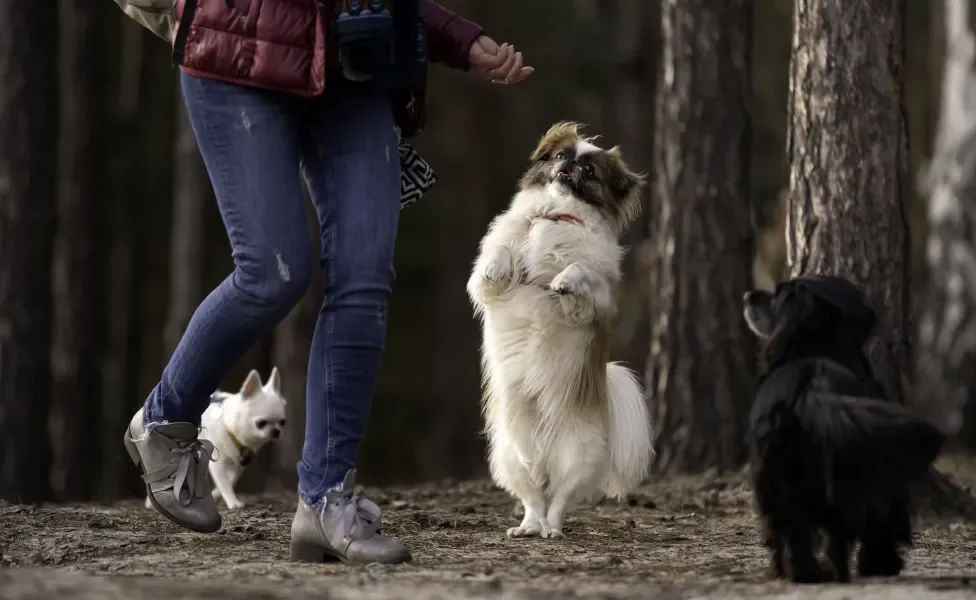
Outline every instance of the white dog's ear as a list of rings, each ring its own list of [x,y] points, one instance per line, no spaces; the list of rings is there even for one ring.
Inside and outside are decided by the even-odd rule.
[[[265,388],[277,394],[280,394],[280,378],[279,371],[275,365],[272,370],[268,380],[266,384],[265,383]]]
[[[254,396],[261,391],[262,384],[260,376],[256,370],[252,369],[249,373],[241,388],[240,395],[246,399]]]

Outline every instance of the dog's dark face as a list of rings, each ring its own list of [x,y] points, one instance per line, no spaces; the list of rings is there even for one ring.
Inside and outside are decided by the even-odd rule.
[[[778,332],[784,333],[787,328],[792,332],[815,332],[835,325],[842,321],[850,329],[849,333],[866,339],[876,320],[873,310],[865,303],[859,290],[846,279],[835,276],[801,276],[800,277],[778,284],[774,293],[762,290],[753,290],[745,293],[743,299],[743,315],[750,329],[761,339],[767,340]]]
[[[629,170],[617,147],[606,150],[595,145],[594,138],[582,138],[579,133],[581,126],[575,123],[557,123],[542,138],[531,156],[532,164],[520,181],[520,188],[524,190],[534,187],[556,186],[566,190],[574,197],[596,208],[611,222],[622,227],[634,220],[639,215],[641,207],[639,193],[646,177]]]

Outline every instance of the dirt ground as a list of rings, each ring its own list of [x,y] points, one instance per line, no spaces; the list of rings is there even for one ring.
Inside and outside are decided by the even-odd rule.
[[[284,494],[244,498],[248,505],[237,512],[225,512],[223,530],[211,536],[184,532],[134,501],[112,506],[0,506],[0,600],[70,599],[236,599],[259,600],[319,598],[394,599],[609,598],[708,599],[758,598],[803,600],[961,598],[976,597],[976,525],[948,520],[923,520],[903,578],[892,581],[858,581],[850,585],[794,586],[767,580],[764,573],[767,557],[759,542],[749,494],[741,476],[678,479],[646,485],[625,504],[606,502],[572,512],[561,540],[508,540],[504,529],[517,523],[513,501],[486,482],[450,483],[369,492],[384,509],[385,529],[409,543],[415,556],[409,565],[351,568],[338,565],[298,565],[287,562],[288,535],[295,499]],[[976,482],[976,462],[949,458],[941,466],[967,485]]]

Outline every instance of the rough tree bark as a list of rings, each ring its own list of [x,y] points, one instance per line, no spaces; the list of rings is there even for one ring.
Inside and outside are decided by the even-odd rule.
[[[0,499],[28,503],[50,499],[49,474],[52,460],[48,424],[51,403],[52,263],[57,195],[55,164],[57,149],[58,47],[50,28],[58,22],[58,3],[32,0],[5,0],[0,3],[0,138],[0,252]]]
[[[658,256],[657,281],[650,288],[658,292],[651,304],[653,330],[646,381],[658,446],[657,471],[697,471],[711,467],[725,469],[741,464],[747,458],[743,442],[747,412],[756,386],[755,343],[741,316],[741,297],[750,286],[753,245],[748,188],[750,65],[752,2],[748,0],[669,0],[662,5],[662,75],[658,86],[654,163],[654,222]]]
[[[788,152],[790,160],[790,196],[788,214],[788,250],[791,277],[806,273],[830,273],[848,277],[866,292],[869,303],[878,311],[882,333],[867,350],[891,396],[901,402],[903,383],[899,374],[907,372],[910,346],[909,309],[910,272],[904,194],[907,174],[907,137],[903,103],[904,0],[868,0],[847,4],[830,0],[797,0],[794,10],[794,31],[790,77]]]
[[[961,432],[961,438],[971,446],[976,445],[976,403],[968,402],[971,390],[976,389],[976,374],[971,366],[976,356],[976,186],[976,38],[972,24],[972,0],[946,0],[943,6],[946,46],[938,124],[932,160],[920,179],[921,193],[928,197],[929,235],[926,250],[930,282],[923,297],[919,331],[917,380],[920,402],[935,412],[950,433]]]
[[[54,328],[52,362],[55,401],[60,422],[61,437],[56,449],[61,480],[55,484],[60,499],[73,501],[90,500],[97,492],[99,462],[91,458],[100,454],[99,351],[99,334],[96,316],[100,310],[97,261],[98,216],[97,207],[101,193],[100,182],[105,173],[102,163],[103,114],[100,99],[104,85],[100,62],[91,60],[91,50],[99,45],[102,36],[99,22],[104,20],[103,7],[87,0],[62,0],[60,6],[60,135],[57,220],[57,235],[54,251]]]
[[[912,396],[910,377],[910,256],[905,208],[907,173],[907,139],[903,97],[904,31],[905,0],[865,0],[845,4],[831,0],[797,0],[794,11],[794,28],[790,80],[788,152],[790,160],[790,197],[788,217],[788,245],[790,274],[819,273],[843,275],[862,288],[880,320],[878,333],[865,350],[893,400],[903,402]],[[916,492],[919,508],[971,513],[971,498],[933,470]]]
[[[169,302],[164,331],[165,354],[167,359],[171,356],[196,308],[205,296],[206,240],[206,203],[211,201],[213,194],[211,184],[194,136],[181,95],[177,94],[177,132],[175,140],[173,206],[170,240],[170,268]]]

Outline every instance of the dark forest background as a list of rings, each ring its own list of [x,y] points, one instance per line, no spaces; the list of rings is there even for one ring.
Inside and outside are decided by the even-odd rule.
[[[786,213],[814,209],[794,197],[789,206],[791,171],[803,158],[795,147],[804,117],[794,108],[804,75],[791,68],[791,57],[817,36],[841,44],[829,31],[798,28],[795,42],[792,0],[653,2],[645,0],[536,0],[518,3],[447,0],[446,6],[483,25],[494,40],[513,42],[537,72],[515,88],[490,84],[435,66],[430,71],[428,128],[414,142],[440,177],[435,190],[402,214],[387,347],[360,466],[362,481],[380,484],[486,476],[479,408],[479,334],[464,289],[478,241],[490,219],[507,204],[536,139],[555,120],[579,120],[608,144],[620,144],[631,165],[650,174],[644,217],[628,234],[627,275],[613,355],[648,377],[648,394],[663,439],[658,471],[697,471],[741,465],[741,419],[755,376],[755,344],[736,320],[738,300],[753,276],[764,286],[784,275],[787,261]],[[125,424],[150,391],[195,306],[232,268],[229,246],[182,105],[167,45],[126,18],[109,0],[6,0],[0,11],[0,163],[0,496],[16,500],[110,500],[142,492],[124,458],[121,439]],[[862,187],[897,191],[883,210],[903,211],[914,245],[901,256],[859,254],[862,260],[906,262],[897,285],[911,293],[905,323],[882,319],[907,341],[914,336],[934,277],[926,256],[927,212],[915,179],[934,152],[945,51],[944,5],[941,0],[869,1],[871,12],[831,26],[862,29],[862,44],[878,43],[895,80],[884,94],[903,111],[904,131],[873,113],[862,120],[864,130],[888,137],[879,147],[908,149],[894,172],[865,171]],[[322,290],[316,283],[301,305],[227,376],[223,389],[236,390],[251,367],[266,377],[273,364],[281,369],[291,426],[279,445],[264,451],[241,485],[244,492],[293,485],[302,439],[307,349]],[[843,71],[850,87],[874,85],[855,67],[864,56],[852,45],[853,60],[834,54],[826,68]],[[707,211],[702,227],[682,227],[680,211]],[[976,447],[976,425],[966,418],[959,444]],[[676,366],[689,386],[676,386],[659,375]],[[894,36],[874,43],[871,27],[888,28]],[[666,250],[677,238],[684,254],[673,256]],[[904,369],[911,363],[896,350],[895,362]],[[869,223],[863,237],[884,236]]]

